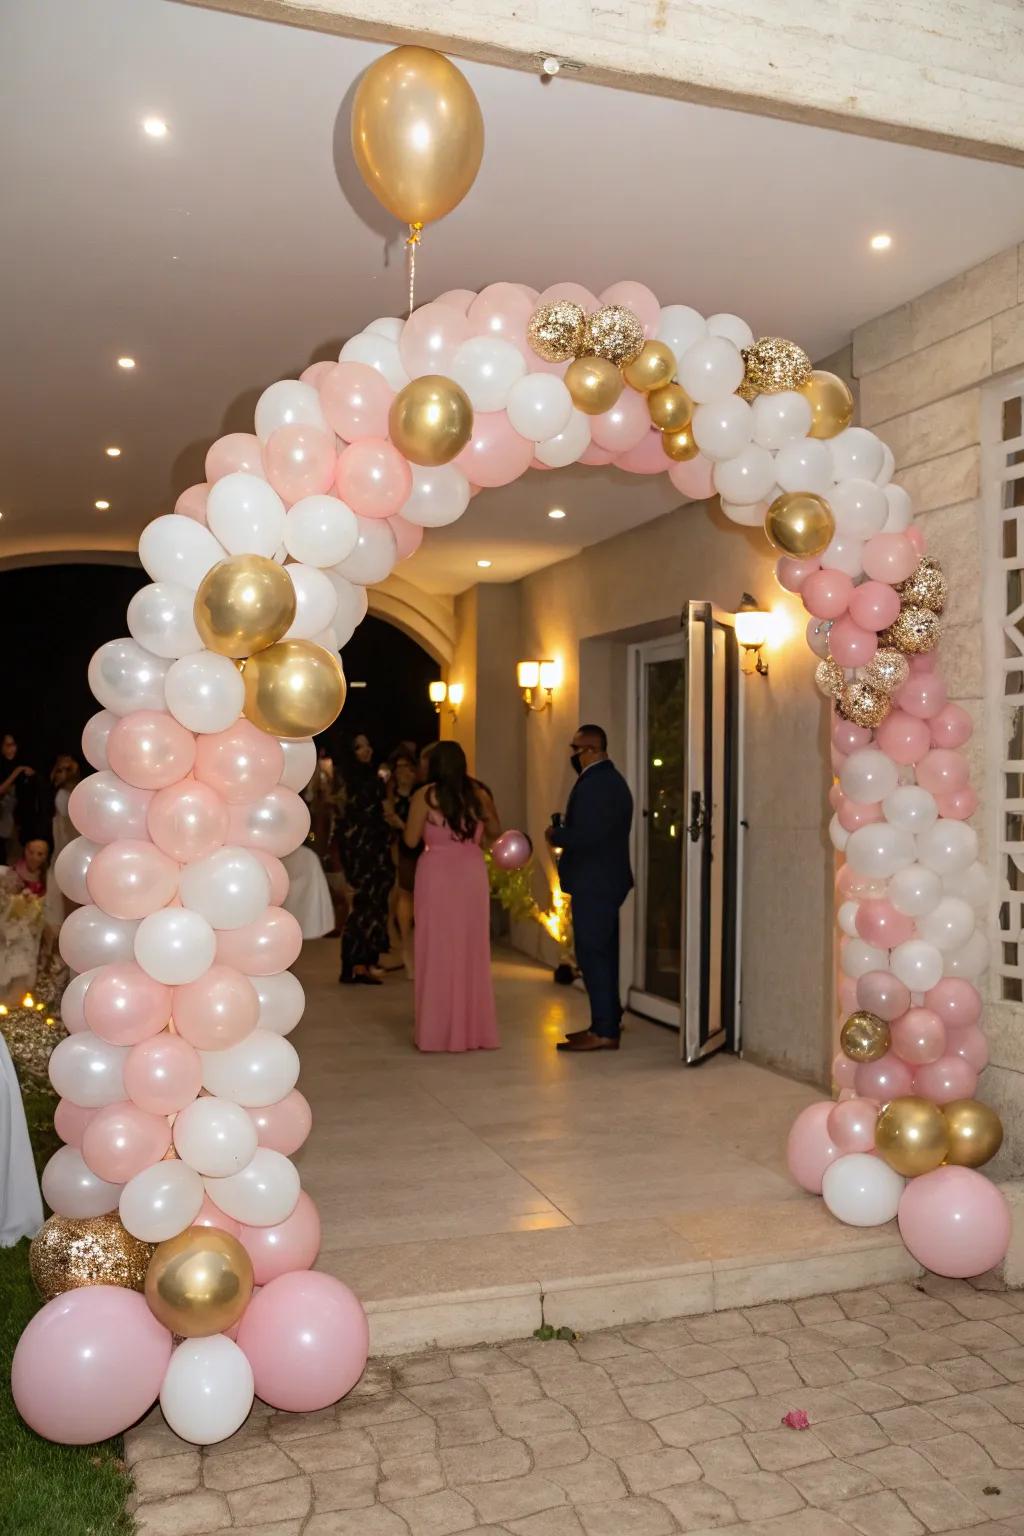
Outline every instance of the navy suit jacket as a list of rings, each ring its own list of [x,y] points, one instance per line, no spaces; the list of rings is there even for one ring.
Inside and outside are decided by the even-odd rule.
[[[633,803],[626,780],[608,759],[594,764],[580,776],[569,797],[564,824],[554,835],[554,846],[562,851],[559,861],[559,884],[567,894],[584,894],[621,904],[633,885],[629,848]]]

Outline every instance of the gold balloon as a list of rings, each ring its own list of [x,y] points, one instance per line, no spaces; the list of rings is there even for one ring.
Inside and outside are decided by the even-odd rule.
[[[903,652],[891,647],[880,647],[865,670],[864,680],[869,686],[886,694],[891,694],[906,682],[910,671],[909,663]]]
[[[783,492],[771,503],[765,518],[765,531],[772,545],[791,557],[806,558],[821,554],[830,543],[835,531],[834,519],[829,503],[817,494],[802,492]]]
[[[205,646],[212,651],[233,658],[244,658],[273,644],[283,636],[295,619],[296,609],[295,589],[283,566],[275,561],[256,554],[240,554],[229,557],[211,568],[200,583],[194,602],[194,621]]]
[[[624,386],[620,370],[613,362],[601,357],[588,355],[572,362],[566,371],[564,381],[577,408],[588,414],[600,414],[612,408],[618,400]]]
[[[833,437],[848,427],[853,419],[854,403],[852,393],[844,381],[834,374],[820,370],[814,370],[806,381],[797,387],[811,405],[812,420],[808,436],[821,439]]]
[[[649,339],[644,345],[639,355],[623,367],[623,375],[627,385],[640,392],[648,393],[670,383],[676,371],[677,361],[674,352],[664,342]]]
[[[625,365],[638,357],[645,346],[645,338],[642,324],[632,311],[620,305],[610,305],[600,309],[588,318],[586,329],[586,346],[589,354],[605,358],[618,365]]]
[[[29,1252],[30,1272],[43,1299],[48,1301],[69,1290],[92,1285],[109,1285],[142,1291],[153,1248],[124,1229],[116,1213],[75,1220],[52,1214],[32,1240]]]
[[[586,314],[580,305],[570,301],[553,301],[538,308],[531,317],[527,330],[527,339],[532,350],[544,360],[555,363],[571,360],[586,349]]]
[[[876,1015],[866,1010],[857,1010],[849,1016],[842,1027],[840,1038],[841,1049],[848,1058],[858,1063],[870,1062],[880,1059],[890,1048],[890,1032],[888,1024]]]
[[[426,375],[412,380],[394,398],[389,411],[389,434],[392,442],[409,461],[418,465],[437,466],[450,462],[469,442],[473,427],[473,411],[468,397],[454,381],[441,375]]]
[[[806,352],[796,344],[783,338],[765,336],[743,351],[745,374],[740,390],[747,399],[759,393],[773,393],[800,388],[811,375],[811,362]]]
[[[913,575],[905,581],[895,586],[907,606],[919,606],[940,615],[943,611],[948,594],[948,582],[939,564],[935,559],[926,556],[921,559]]]
[[[450,60],[431,49],[401,45],[379,59],[365,71],[356,90],[351,118],[351,141],[356,164],[366,184],[383,206],[403,222],[420,225],[443,217],[465,197],[477,175],[484,147],[484,124],[479,104],[466,78]]]
[[[651,392],[648,396],[648,406],[652,424],[664,431],[677,431],[690,425],[693,411],[693,402],[685,389],[677,383],[669,383]]]
[[[839,698],[845,684],[845,676],[843,668],[830,657],[818,662],[815,671],[815,683],[823,695],[834,698]]]
[[[272,735],[291,740],[304,739],[324,731],[337,717],[345,702],[346,684],[338,656],[309,640],[299,639],[279,643],[251,657],[246,664],[243,676],[245,688],[244,715],[257,727]]]
[[[855,680],[845,685],[837,701],[838,712],[844,719],[863,727],[874,728],[886,718],[892,706],[887,693],[865,680]]]
[[[883,646],[892,646],[906,653],[919,654],[931,651],[938,644],[942,627],[938,616],[928,608],[915,606],[904,606],[894,624],[880,634],[879,641]]]
[[[695,458],[699,452],[699,448],[693,436],[691,424],[689,424],[682,428],[662,433],[662,447],[668,458],[676,462],[687,462]]]
[[[253,1293],[253,1271],[251,1259],[242,1244],[226,1231],[197,1225],[156,1246],[145,1280],[145,1297],[155,1317],[171,1332],[184,1337],[203,1337],[227,1331],[239,1321]]]
[[[996,1155],[1003,1141],[1003,1128],[999,1115],[989,1106],[973,1099],[951,1101],[942,1107],[949,1135],[948,1163],[968,1167],[979,1167]]]
[[[896,1097],[881,1109],[875,1128],[875,1147],[884,1160],[896,1171],[905,1177],[916,1177],[938,1168],[946,1158],[950,1144],[949,1132],[943,1110],[931,1100],[913,1096]]]

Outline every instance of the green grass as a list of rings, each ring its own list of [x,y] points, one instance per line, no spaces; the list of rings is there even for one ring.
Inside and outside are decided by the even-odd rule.
[[[130,1485],[121,1457],[123,1448],[120,1438],[90,1447],[62,1447],[40,1438],[21,1421],[10,1394],[10,1366],[15,1346],[23,1328],[42,1303],[30,1277],[28,1258],[29,1245],[27,1239],[13,1248],[0,1248],[0,1536],[130,1536],[134,1523],[124,1508]],[[41,1166],[59,1143],[51,1125],[55,1099],[44,1091],[25,1090],[25,1107],[37,1163]]]

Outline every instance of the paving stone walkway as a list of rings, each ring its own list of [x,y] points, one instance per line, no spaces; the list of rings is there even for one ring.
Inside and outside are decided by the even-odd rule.
[[[274,1413],[260,1405],[233,1440],[201,1452],[176,1438],[156,1413],[127,1439],[139,1536],[195,1536],[224,1529],[257,1536],[653,1536],[734,1529],[746,1536],[899,1536],[971,1530],[978,1536],[1024,1536],[1024,1292],[933,1279],[594,1333],[574,1341],[524,1342],[372,1362],[360,1386],[338,1407],[307,1416]],[[781,1426],[783,1414],[804,1408],[812,1426],[804,1432]]]

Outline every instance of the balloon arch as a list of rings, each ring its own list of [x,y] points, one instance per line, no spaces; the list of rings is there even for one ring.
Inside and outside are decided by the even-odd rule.
[[[818,686],[834,704],[830,837],[845,858],[837,879],[843,1047],[833,1066],[839,1097],[804,1110],[789,1136],[791,1172],[842,1221],[869,1226],[896,1218],[911,1254],[943,1275],[973,1275],[1000,1261],[1009,1240],[1007,1203],[977,1168],[999,1148],[999,1118],[972,1097],[987,1056],[977,981],[987,957],[977,918],[986,901],[964,746],[972,721],[947,695],[933,658],[946,591],[885,444],[852,422],[850,390],[783,338],[756,338],[740,318],[660,302],[642,283],[621,281],[598,296],[571,282],[538,292],[506,282],[447,293],[402,319],[375,319],[339,355],[269,387],[256,405],[254,433],[224,436],[207,453],[206,479],[143,531],[138,552],[151,581],[129,604],[127,637],[104,644],[89,666],[99,710],[86,727],[82,749],[95,772],[74,790],[70,812],[81,836],[59,855],[55,876],[76,908],[61,929],[61,953],[75,975],[62,1000],[67,1034],[50,1058],[62,1146],[42,1178],[53,1215],[33,1245],[33,1268],[49,1300],[22,1335],[12,1369],[17,1406],[43,1436],[89,1443],[125,1429],[157,1398],[181,1436],[205,1444],[233,1433],[258,1395],[277,1409],[321,1409],[353,1386],[367,1357],[367,1323],[357,1300],[340,1282],[314,1271],[320,1224],[291,1158],[311,1129],[290,1032],[303,1014],[298,925],[280,906],[288,886],[282,859],[305,840],[310,818],[300,794],[316,764],[312,736],[332,722],[345,698],[339,652],[367,610],[367,589],[417,548],[426,529],[455,522],[478,489],[505,485],[532,468],[611,463],[640,475],[666,471],[684,497],[719,495],[727,518],[763,527],[779,554],[778,581],[804,600]]]

